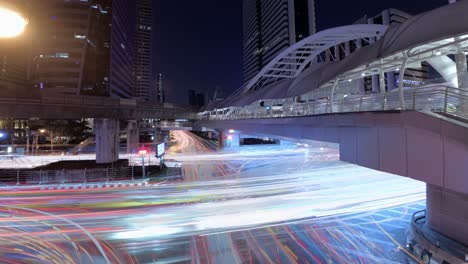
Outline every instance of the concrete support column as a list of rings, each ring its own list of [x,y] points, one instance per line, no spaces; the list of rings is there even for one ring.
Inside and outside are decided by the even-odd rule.
[[[160,143],[158,142],[162,142],[158,139],[162,136],[159,135],[161,134],[159,130],[155,130],[153,134],[152,142],[155,144]]]
[[[218,147],[219,149],[223,149],[224,147],[225,136],[224,131],[220,130],[222,131],[218,131]]]
[[[218,134],[218,147],[221,148],[230,148],[239,147],[240,145],[240,134],[236,133],[231,133],[227,131],[220,131]]]
[[[166,145],[167,146],[171,145],[170,144],[170,139],[171,141],[170,135],[170,131],[162,131],[162,140],[163,138],[162,143],[163,141]]]
[[[128,120],[127,131],[127,153],[129,154],[136,153],[138,149],[139,145],[139,133],[138,122],[135,120],[130,120],[129,122]]]
[[[463,244],[468,245],[468,194],[464,194],[452,192],[427,184],[427,225],[432,229],[450,238]]]
[[[101,164],[105,164],[114,162],[119,160],[119,155],[120,133],[120,125],[119,120],[115,119],[94,119],[94,129],[96,141],[96,163]]]
[[[462,52],[455,55],[455,59],[457,72],[458,81],[458,85],[460,89],[468,90],[468,68],[466,56],[463,52]]]

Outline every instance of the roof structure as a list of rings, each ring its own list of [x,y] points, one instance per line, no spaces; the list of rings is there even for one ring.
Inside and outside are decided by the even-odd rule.
[[[262,80],[269,79],[273,79],[273,81],[281,80],[287,78],[295,78],[300,75],[309,64],[315,62],[319,62],[317,57],[331,48],[343,43],[355,40],[362,39],[371,42],[380,37],[385,33],[388,26],[372,24],[363,24],[361,25],[353,25],[334,28],[322,31],[312,35],[295,44],[282,52],[276,57],[255,76],[245,87],[245,91],[249,91],[253,89],[257,89],[257,86],[262,83]]]
[[[468,17],[465,12],[468,8],[468,1],[461,1],[454,4],[444,6],[412,17],[401,25],[390,27],[387,31],[384,26],[374,25],[352,25],[325,30],[307,38],[281,53],[241,90],[241,92],[229,97],[226,100],[215,102],[204,109],[221,109],[233,106],[245,106],[260,100],[273,99],[284,99],[302,95],[321,87],[332,86],[335,82],[352,80],[374,75],[380,72],[399,71],[404,62],[408,68],[426,61],[445,79],[449,86],[458,88],[458,81],[455,62],[448,55],[463,53],[468,54]],[[342,43],[359,39],[380,38],[370,45],[363,47],[339,62],[326,62],[320,61],[320,56],[329,49]]]

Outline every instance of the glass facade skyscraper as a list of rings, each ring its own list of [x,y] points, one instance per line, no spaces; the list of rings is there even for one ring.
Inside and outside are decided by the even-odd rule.
[[[31,12],[31,39],[33,44],[31,48],[31,66],[29,70],[33,87],[42,93],[78,95],[108,96],[124,98],[133,98],[134,76],[133,70],[134,56],[134,36],[136,17],[136,8],[134,0],[48,0],[46,1],[30,1]]]
[[[111,96],[123,98],[132,98],[134,94],[135,79],[134,78],[134,56],[135,48],[134,47],[136,15],[136,5],[135,0],[112,0],[112,14],[111,47],[111,58],[110,90]]]
[[[316,32],[315,21],[315,11],[314,0],[243,0],[243,62],[244,82],[248,82],[252,78],[277,55],[288,47]]]
[[[156,90],[151,86],[152,80],[152,27],[153,23],[152,8],[152,0],[137,0],[137,19],[135,41],[135,97],[147,100],[156,100]]]

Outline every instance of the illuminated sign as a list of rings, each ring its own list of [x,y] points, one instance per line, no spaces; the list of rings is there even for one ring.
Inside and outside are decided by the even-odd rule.
[[[160,143],[156,145],[156,157],[158,158],[162,157],[165,153],[165,143]]]

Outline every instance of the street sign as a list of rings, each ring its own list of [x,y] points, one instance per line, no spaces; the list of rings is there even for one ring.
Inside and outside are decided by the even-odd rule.
[[[156,145],[156,157],[158,158],[162,158],[160,157],[164,156],[165,152],[165,143],[160,143]]]

